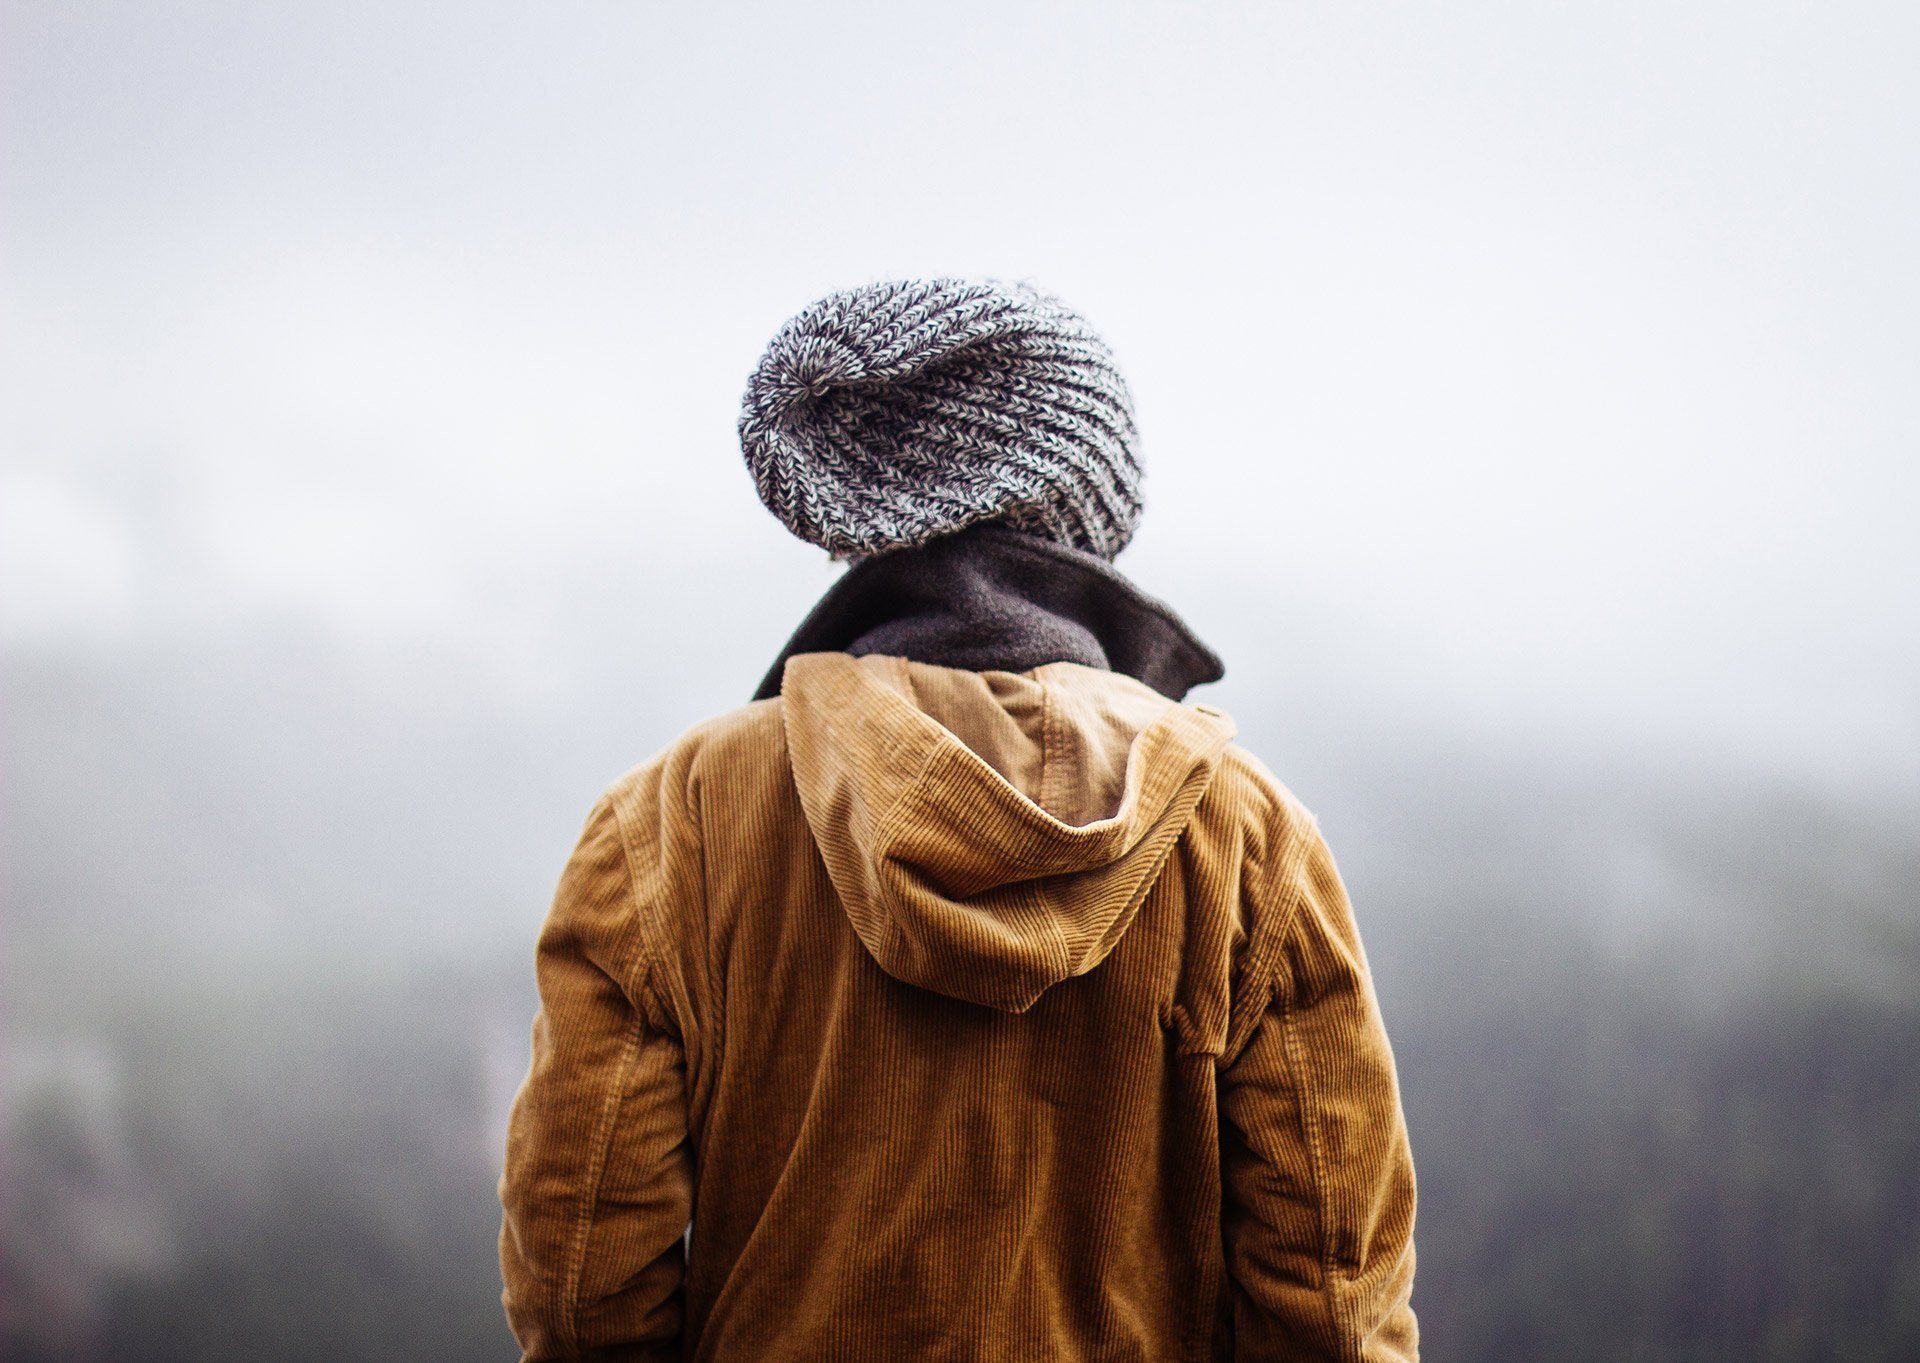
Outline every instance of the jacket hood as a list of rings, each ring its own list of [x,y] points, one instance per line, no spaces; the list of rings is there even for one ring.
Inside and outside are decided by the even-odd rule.
[[[814,651],[785,659],[781,690],[784,724],[799,799],[827,870],[858,935],[881,968],[904,982],[1011,1013],[1027,1010],[1049,986],[1095,968],[1118,944],[1205,791],[1236,728],[1228,716],[1212,707],[1175,702],[1133,677],[1064,660],[1021,672],[962,670],[890,655]]]

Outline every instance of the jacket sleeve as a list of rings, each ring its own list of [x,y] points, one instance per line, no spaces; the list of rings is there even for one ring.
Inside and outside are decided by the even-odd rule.
[[[647,1360],[679,1357],[685,1232],[690,1218],[692,1182],[682,1047],[651,983],[654,967],[633,874],[648,850],[630,845],[610,797],[597,804],[561,879],[535,953],[540,1009],[533,1028],[531,1068],[512,1106],[500,1194],[504,1212],[500,1248],[506,1314],[527,1363],[566,1359]]]
[[[1300,809],[1298,830],[1270,864],[1250,873],[1254,915],[1273,925],[1271,938],[1253,934],[1246,981],[1222,1061],[1223,1234],[1238,1359],[1337,1360],[1341,1363],[1416,1363],[1419,1331],[1410,1303],[1413,1274],[1414,1173],[1391,1051],[1348,898],[1332,856],[1311,815]]]

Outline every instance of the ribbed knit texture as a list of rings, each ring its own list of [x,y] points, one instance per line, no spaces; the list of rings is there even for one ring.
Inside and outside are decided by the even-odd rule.
[[[935,279],[886,282],[836,292],[815,303],[780,327],[749,380],[739,421],[741,445],[763,502],[796,535],[845,558],[916,544],[980,521],[996,521],[1112,559],[1129,541],[1141,511],[1135,423],[1130,393],[1106,343],[1066,304],[1023,283]]]
[[[615,784],[593,810],[541,934],[533,1066],[510,1123],[501,1248],[508,1316],[530,1359],[867,1360],[1413,1360],[1413,1175],[1390,1052],[1345,890],[1313,817],[1243,748],[1219,711],[1171,702],[1130,677],[1066,662],[1017,673],[961,671],[882,655],[812,653],[789,659],[782,695],[705,722]]]

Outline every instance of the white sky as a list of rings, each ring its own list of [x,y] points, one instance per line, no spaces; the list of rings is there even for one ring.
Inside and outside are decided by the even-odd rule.
[[[1860,778],[1920,770],[1919,472],[1920,13],[1905,5],[1157,5],[113,4],[16,3],[0,35],[4,471],[0,473],[0,644],[110,658],[144,638],[301,622],[378,666],[425,639],[490,657],[462,704],[533,704],[593,658],[578,636],[619,628],[705,660],[686,674],[686,714],[740,700],[831,570],[759,510],[732,426],[747,371],[780,320],[831,287],[910,272],[1032,276],[1078,305],[1113,341],[1139,399],[1150,509],[1121,567],[1182,610],[1229,661],[1219,703],[1253,711],[1285,693],[1598,742],[1694,743]]]

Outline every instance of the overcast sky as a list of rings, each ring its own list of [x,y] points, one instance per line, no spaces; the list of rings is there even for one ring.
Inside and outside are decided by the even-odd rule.
[[[758,508],[733,431],[744,378],[776,324],[823,291],[880,276],[949,273],[1033,277],[1078,305],[1115,344],[1140,406],[1149,513],[1121,567],[1183,611],[1229,661],[1218,704],[1265,707],[1276,680],[1473,728],[1743,753],[1764,769],[1867,782],[1920,771],[1920,582],[1914,546],[1919,422],[1920,13],[1907,5],[797,4],[112,4],[14,3],[0,38],[5,336],[0,641],[13,657],[85,656],[106,669],[154,641],[314,632],[377,678],[423,641],[474,660],[451,704],[486,710],[565,703],[570,678],[606,656],[581,635],[630,629],[676,678],[664,726],[741,699],[833,569]]]

